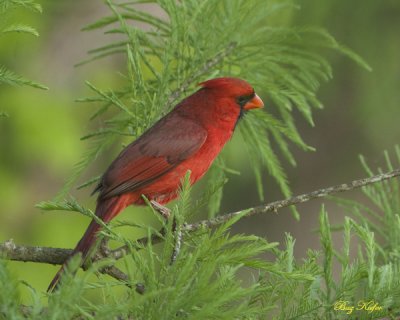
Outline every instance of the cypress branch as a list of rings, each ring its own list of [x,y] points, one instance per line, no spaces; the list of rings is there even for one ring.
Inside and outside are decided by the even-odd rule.
[[[245,217],[272,212],[276,212],[283,208],[307,202],[314,199],[367,186],[400,176],[400,168],[392,171],[376,175],[366,178],[354,180],[350,182],[316,190],[305,194],[298,195],[288,199],[276,201],[264,205],[222,215],[209,219],[189,224],[183,224],[181,228],[180,232],[193,232],[204,228],[209,229],[225,223],[235,217],[241,215]],[[16,261],[45,263],[57,265],[65,262],[72,252],[72,249],[27,246],[21,245],[16,245],[12,240],[8,240],[0,245],[0,254],[5,255],[7,259]],[[129,250],[129,246],[123,246],[110,252],[109,256],[99,255],[94,259],[97,260],[109,257],[116,259],[122,258]],[[159,235],[155,234],[151,234],[150,241],[154,244],[163,241],[164,230]],[[136,241],[138,250],[148,243],[149,239],[147,236]],[[244,215],[242,211],[247,211]]]

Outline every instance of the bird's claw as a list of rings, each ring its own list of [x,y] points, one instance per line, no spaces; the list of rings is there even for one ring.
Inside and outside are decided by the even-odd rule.
[[[161,214],[163,218],[167,220],[171,215],[171,210],[157,202],[158,201],[152,200],[150,202],[154,210],[155,210]]]

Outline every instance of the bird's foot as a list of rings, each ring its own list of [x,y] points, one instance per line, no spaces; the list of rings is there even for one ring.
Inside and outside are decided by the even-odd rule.
[[[179,227],[177,229],[177,223],[175,217],[172,222],[172,232],[174,232],[175,240],[174,248],[172,254],[170,262],[171,265],[175,262],[179,254],[182,242],[182,238],[183,238],[182,232]],[[151,200],[150,203],[152,205],[153,209],[160,213],[165,220],[169,219],[171,215],[171,210],[154,200]],[[165,233],[165,229],[163,229],[164,231]]]
[[[167,220],[170,216],[171,214],[171,210],[168,208],[162,205],[156,201],[155,200],[151,200],[150,203],[152,205],[153,209],[160,213],[161,214],[163,218]]]

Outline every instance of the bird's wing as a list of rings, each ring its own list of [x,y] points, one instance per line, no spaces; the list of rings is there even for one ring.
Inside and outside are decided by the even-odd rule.
[[[207,132],[203,127],[189,119],[181,117],[177,114],[172,113],[159,121],[152,128],[131,144],[115,159],[103,176],[101,182],[96,191],[100,191],[100,197],[104,199],[125,193],[134,191],[154,181],[162,176],[195,153],[204,143],[207,136]]]

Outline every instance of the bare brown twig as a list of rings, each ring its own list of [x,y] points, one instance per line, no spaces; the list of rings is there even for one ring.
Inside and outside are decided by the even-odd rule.
[[[276,212],[280,209],[286,207],[306,202],[316,198],[325,197],[332,194],[351,190],[400,176],[400,168],[389,172],[362,179],[354,180],[352,182],[321,189],[293,197],[288,199],[272,202],[268,204],[248,209],[245,217],[271,212]],[[45,263],[57,265],[63,264],[72,253],[72,249],[27,246],[21,245],[16,245],[12,239],[0,244],[0,255],[5,256],[6,259],[17,261],[30,262]],[[202,229],[208,229],[222,224],[234,217],[242,213],[244,211],[238,211],[218,216],[212,219],[204,220],[195,223],[182,225],[180,230],[182,233],[187,232],[193,232]],[[120,259],[130,250],[126,245],[110,251],[108,256],[100,255],[94,258],[94,260],[100,260],[106,258]],[[102,272],[110,275],[118,279],[126,280],[124,274],[122,277],[118,271],[112,268],[105,268]],[[157,234],[153,234],[150,239],[151,242],[155,244],[163,241],[164,230]],[[138,249],[142,248],[149,241],[148,237],[137,239]]]

